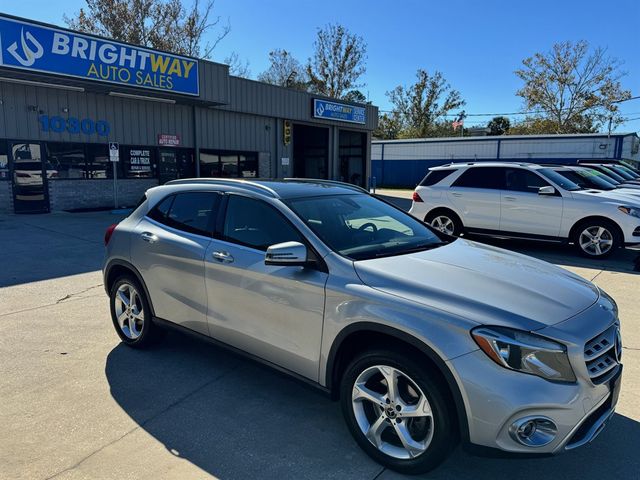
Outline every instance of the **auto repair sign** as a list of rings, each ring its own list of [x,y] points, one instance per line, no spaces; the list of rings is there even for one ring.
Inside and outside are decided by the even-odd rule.
[[[199,81],[198,60],[112,41],[52,27],[44,26],[0,15],[0,66],[25,70],[59,75],[138,88],[195,96],[199,96]]]

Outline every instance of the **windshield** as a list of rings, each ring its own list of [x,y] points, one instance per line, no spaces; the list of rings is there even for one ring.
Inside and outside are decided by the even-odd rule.
[[[580,170],[583,171],[597,178],[599,178],[617,187],[622,183],[604,173],[594,169],[586,167]]]
[[[613,170],[607,167],[601,166],[599,168],[600,171],[622,183],[625,182],[626,179]]]
[[[424,224],[405,213],[371,196],[360,194],[297,198],[288,200],[286,204],[312,229],[317,236],[333,250],[353,260],[360,260],[395,255],[434,248],[445,243]]]
[[[594,170],[588,169],[579,169],[571,172],[580,178],[589,185],[589,188],[595,188],[603,190],[612,190],[616,188],[615,184],[614,184],[607,180],[608,177]]]
[[[628,172],[624,169],[623,168],[616,165],[611,165],[607,166],[614,171],[624,178],[628,180],[635,180],[636,176],[631,173]]]
[[[550,168],[543,168],[538,170],[538,172],[562,188],[569,191],[573,191],[580,190],[581,187],[567,178],[555,171]]]
[[[575,171],[569,170],[556,170],[556,172],[579,186],[584,189],[595,188],[606,190],[611,190],[616,187],[614,187],[611,185],[606,186],[606,182],[602,181],[602,185],[599,185],[594,181],[590,178],[584,177]]]

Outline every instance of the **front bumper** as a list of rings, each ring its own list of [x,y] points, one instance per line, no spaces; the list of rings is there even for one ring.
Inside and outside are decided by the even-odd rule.
[[[469,428],[469,439],[471,444],[514,453],[555,454],[581,446],[593,440],[600,432],[613,413],[617,402],[622,365],[615,377],[618,383],[611,384],[611,380],[601,385],[592,385],[580,380],[575,383],[561,383],[551,382],[535,376],[508,370],[493,363],[482,351],[476,351],[449,361],[450,366],[463,386],[463,393]],[[557,427],[557,433],[553,441],[541,447],[528,447],[517,442],[508,431],[517,420],[525,417],[544,417],[553,421]]]

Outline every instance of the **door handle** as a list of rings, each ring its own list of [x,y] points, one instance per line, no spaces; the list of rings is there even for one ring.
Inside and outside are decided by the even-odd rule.
[[[228,252],[224,251],[213,251],[212,253],[212,257],[216,260],[220,261],[222,263],[232,263],[234,260],[233,256]]]
[[[508,196],[504,196],[503,198],[508,201],[515,201],[516,199],[516,197]]]
[[[462,197],[462,194],[460,193],[452,192],[451,194],[456,197]]]
[[[142,232],[140,236],[141,236],[142,240],[147,242],[150,243],[156,243],[159,239],[155,234],[148,232]]]

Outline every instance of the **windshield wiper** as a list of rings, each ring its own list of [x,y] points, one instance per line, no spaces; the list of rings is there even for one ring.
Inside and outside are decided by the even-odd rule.
[[[445,244],[447,242],[440,242],[434,243],[424,244],[405,249],[388,252],[381,252],[374,255],[374,258],[380,258],[389,256],[393,256],[406,254],[413,253],[430,250],[436,248]]]

